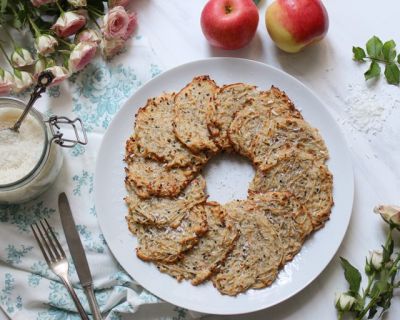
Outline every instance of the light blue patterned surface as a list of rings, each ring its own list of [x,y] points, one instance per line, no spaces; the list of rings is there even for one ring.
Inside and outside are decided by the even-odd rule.
[[[69,81],[49,90],[47,101],[43,99],[40,109],[47,116],[55,114],[82,118],[88,132],[89,144],[85,147],[79,145],[72,149],[64,150],[64,164],[61,174],[56,183],[49,191],[37,200],[21,205],[0,206],[0,306],[10,318],[18,315],[20,319],[59,320],[78,320],[74,305],[65,288],[47,266],[35,242],[30,229],[30,224],[46,217],[54,229],[68,255],[68,251],[59,219],[56,199],[61,190],[67,193],[73,210],[77,228],[84,246],[94,279],[96,296],[102,311],[108,315],[107,320],[133,319],[132,314],[144,305],[165,303],[142,288],[121,268],[111,255],[103,235],[97,224],[93,188],[95,161],[101,138],[113,117],[125,101],[144,83],[161,72],[161,68],[156,62],[153,52],[144,37],[136,36],[134,42],[140,42],[138,46],[133,45],[129,50],[110,64],[98,59],[81,72],[73,76]],[[187,318],[187,311],[171,305],[158,314],[152,311],[152,319],[181,320]],[[69,273],[79,296],[85,308],[89,312],[86,298],[77,279],[75,268],[69,256],[70,268]],[[145,314],[141,319],[147,319]]]

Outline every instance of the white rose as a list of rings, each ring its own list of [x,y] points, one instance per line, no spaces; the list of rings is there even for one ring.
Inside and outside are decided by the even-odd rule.
[[[29,51],[23,48],[16,48],[14,52],[13,52],[11,56],[11,60],[14,66],[17,67],[23,67],[32,65],[35,61]]]
[[[335,298],[335,304],[336,308],[340,311],[349,311],[352,307],[356,301],[356,299],[348,294],[346,293],[336,293]]]
[[[31,74],[27,72],[14,69],[14,79],[13,92],[18,93],[19,93],[29,88],[33,83],[33,78]]]
[[[400,227],[400,207],[391,205],[381,205],[374,208],[374,212],[381,215],[382,218],[388,223],[393,225],[397,228],[399,229]]]
[[[54,52],[55,51],[55,47],[58,45],[58,41],[53,36],[49,35],[40,35],[39,37],[35,39],[35,47],[36,49],[40,54],[45,56]]]
[[[378,271],[381,269],[383,261],[383,255],[382,251],[372,251],[370,254],[369,260],[368,260],[371,266],[377,271]]]

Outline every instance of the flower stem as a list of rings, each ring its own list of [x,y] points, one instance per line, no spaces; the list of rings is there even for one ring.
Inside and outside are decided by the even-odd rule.
[[[65,39],[59,38],[58,37],[58,41],[59,41],[64,44],[68,47],[68,49],[72,50],[73,49],[75,45],[70,43],[69,42],[64,40]]]
[[[90,11],[89,16],[90,20],[96,25],[99,30],[101,30],[101,28],[97,21],[95,17],[93,17],[91,12]]]
[[[55,2],[58,8],[63,15],[64,11],[60,5],[58,1],[58,0],[55,1]]]
[[[28,14],[28,20],[30,24],[35,32],[35,36],[38,37],[42,34],[41,33],[39,29],[35,23],[34,22]]]
[[[13,66],[13,65],[4,48],[2,44],[0,42],[0,50],[3,54],[7,61],[10,65],[12,68]]]
[[[94,13],[98,16],[103,16],[104,14],[103,12],[99,10],[96,7],[89,5],[88,4],[87,8],[89,12]]]
[[[368,304],[355,319],[356,320],[362,320],[363,318],[369,310],[376,302],[377,301],[376,297],[375,297],[371,299]]]

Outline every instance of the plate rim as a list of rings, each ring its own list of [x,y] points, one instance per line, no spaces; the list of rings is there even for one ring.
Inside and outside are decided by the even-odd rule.
[[[96,158],[96,163],[94,175],[94,199],[96,211],[99,212],[97,206],[99,193],[96,188],[100,169],[98,159],[100,155],[105,147],[105,139],[111,128],[115,125],[118,113],[125,108],[131,99],[138,95],[148,86],[157,81],[158,77],[164,77],[170,73],[187,68],[193,65],[198,64],[221,60],[228,61],[236,61],[255,64],[272,69],[276,72],[281,74],[295,82],[304,90],[309,92],[318,102],[331,119],[336,127],[336,131],[340,134],[340,139],[345,142],[344,147],[346,151],[344,156],[349,162],[349,168],[351,175],[347,181],[351,193],[349,197],[349,214],[346,222],[346,227],[342,229],[343,233],[340,236],[341,240],[336,244],[336,248],[332,252],[331,258],[326,261],[325,265],[321,267],[320,271],[304,283],[302,287],[295,290],[288,295],[279,299],[272,304],[260,304],[260,307],[251,309],[232,312],[212,312],[212,314],[219,315],[234,315],[245,314],[270,308],[290,299],[304,290],[313,282],[317,280],[332,261],[344,240],[346,234],[350,224],[354,204],[355,186],[354,167],[349,147],[345,136],[337,122],[329,109],[320,97],[311,89],[295,77],[281,69],[263,62],[244,58],[230,57],[209,57],[188,62],[168,69],[141,85],[121,106],[118,111],[114,116],[104,134]],[[111,245],[107,239],[106,233],[101,220],[97,214],[97,220],[111,253],[127,274],[128,274],[140,285],[157,297],[159,296],[145,287],[126,270],[118,260]],[[174,305],[194,311],[204,313],[211,313],[198,308],[189,308],[183,304],[179,304],[175,301],[172,301],[163,296],[161,299]]]

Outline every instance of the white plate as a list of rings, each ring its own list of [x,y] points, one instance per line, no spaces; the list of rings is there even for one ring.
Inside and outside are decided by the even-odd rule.
[[[100,225],[110,249],[123,268],[140,284],[155,295],[173,304],[195,311],[216,314],[236,314],[250,312],[266,308],[282,302],[303,289],[321,273],[335,254],[345,234],[350,219],[353,200],[353,173],[348,148],[340,130],[324,105],[308,88],[291,76],[270,66],[254,61],[231,58],[214,58],[185,64],[163,73],[140,88],[126,103],[114,118],[105,135],[98,156],[95,177],[95,204]],[[143,106],[149,97],[157,96],[164,91],[179,90],[195,76],[207,74],[219,84],[242,82],[256,85],[264,89],[274,85],[285,91],[302,113],[305,119],[313,126],[319,129],[330,151],[329,167],[334,177],[334,205],[331,218],[324,228],[307,240],[300,253],[281,271],[277,280],[271,287],[259,290],[250,290],[236,297],[222,296],[210,283],[195,287],[186,282],[179,283],[167,275],[160,273],[152,264],[143,262],[135,256],[136,239],[129,232],[124,218],[127,212],[123,199],[125,195],[123,158],[125,142],[132,133],[134,116],[139,107]],[[241,161],[236,157],[230,158],[226,156],[212,162],[205,171],[208,189],[214,200],[219,200],[223,203],[234,197],[244,198],[253,172],[248,161]]]

